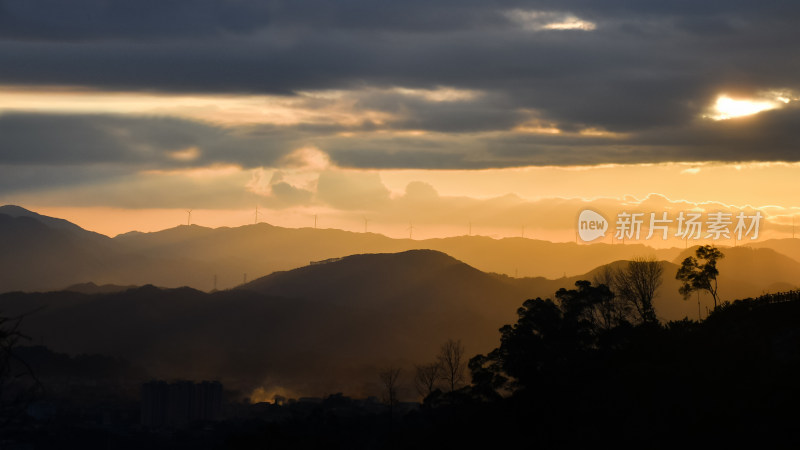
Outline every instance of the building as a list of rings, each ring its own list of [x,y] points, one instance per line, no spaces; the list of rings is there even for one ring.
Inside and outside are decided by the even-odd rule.
[[[155,380],[143,384],[141,396],[141,424],[147,427],[182,427],[194,422],[214,421],[221,419],[223,390],[222,384],[217,381],[205,381],[198,383],[183,380],[170,383]]]

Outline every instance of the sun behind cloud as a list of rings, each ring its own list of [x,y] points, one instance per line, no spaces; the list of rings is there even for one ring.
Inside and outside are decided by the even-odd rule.
[[[773,99],[734,99],[727,95],[720,95],[717,99],[713,107],[713,112],[708,117],[717,120],[726,120],[734,118],[753,115],[761,112],[780,108],[790,101],[789,99],[779,96]]]

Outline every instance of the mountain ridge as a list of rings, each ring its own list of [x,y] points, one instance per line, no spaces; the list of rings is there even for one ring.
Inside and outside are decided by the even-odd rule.
[[[608,263],[649,255],[661,260],[676,262],[694,249],[654,249],[641,244],[625,245],[558,243],[518,237],[499,239],[481,236],[463,236],[423,240],[395,239],[373,233],[359,233],[334,229],[284,228],[264,223],[232,227],[210,228],[197,225],[184,225],[150,233],[133,232],[110,238],[65,231],[60,218],[55,229],[37,213],[21,214],[19,207],[12,207],[20,218],[0,214],[0,241],[6,251],[0,254],[0,266],[9,276],[0,278],[0,292],[14,290],[52,290],[87,282],[121,286],[151,284],[167,287],[189,286],[206,291],[234,288],[246,282],[276,272],[307,266],[312,262],[345,257],[356,254],[395,253],[416,249],[429,249],[442,252],[483,272],[511,275],[520,278],[542,277],[552,280],[580,276]],[[753,275],[742,272],[743,278],[732,284],[745,290],[785,288],[799,284],[796,261],[784,258],[779,250],[789,246],[780,244],[776,249],[751,254],[762,257],[759,264],[751,266],[753,273],[763,274],[765,282],[757,287]],[[749,245],[730,248],[732,253],[739,254]],[[760,244],[766,249],[771,243],[766,241]],[[729,263],[722,259],[721,268]]]

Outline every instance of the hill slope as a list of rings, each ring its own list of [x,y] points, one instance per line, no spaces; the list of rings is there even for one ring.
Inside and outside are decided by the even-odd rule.
[[[66,221],[39,215],[18,207],[3,206],[0,210],[14,215],[0,213],[0,274],[0,292],[17,290],[42,291],[58,289],[79,283],[94,282],[99,284],[140,285],[149,283],[170,286],[193,285],[213,283],[214,267],[209,263],[184,259],[155,257],[123,247],[110,238],[83,229]]]
[[[42,342],[60,352],[109,354],[125,357],[158,377],[223,378],[236,386],[249,388],[261,384],[284,387],[309,395],[342,390],[365,394],[373,393],[377,368],[390,364],[409,368],[433,358],[440,344],[449,338],[462,339],[470,356],[496,347],[499,327],[516,321],[515,312],[526,298],[551,297],[559,287],[571,288],[578,279],[593,279],[602,267],[579,276],[552,280],[544,278],[516,278],[482,272],[439,251],[417,250],[390,254],[361,254],[264,276],[237,289],[209,294],[189,288],[160,289],[149,286],[118,292],[100,290],[95,296],[77,292],[57,292],[34,294],[12,293],[0,295],[0,308],[6,315],[36,311],[24,320],[24,331],[38,343]],[[676,264],[663,261],[664,281],[655,303],[660,318],[667,320],[698,317],[697,299],[685,301],[677,294]],[[733,249],[727,254],[720,278],[721,291],[730,292],[743,273],[774,260],[789,265],[769,250]],[[774,279],[798,276],[798,268],[790,265],[774,272]],[[702,297],[702,317],[711,300]],[[623,267],[626,261],[616,261],[612,266]],[[753,296],[747,290],[736,297]]]
[[[363,392],[375,380],[376,367],[392,363],[407,367],[433,359],[439,345],[449,338],[462,339],[470,355],[491,349],[498,337],[497,328],[514,320],[514,312],[526,296],[518,287],[481,272],[446,255],[431,251],[413,251],[392,255],[357,255],[338,261],[275,274],[249,284],[242,289],[209,294],[187,288],[159,289],[149,286],[121,292],[90,295],[73,292],[58,292],[35,294],[10,293],[0,296],[0,308],[8,314],[36,311],[24,320],[26,333],[59,352],[112,354],[128,358],[157,376],[203,378],[225,377],[234,384],[250,386],[267,381],[315,395],[333,389]]]

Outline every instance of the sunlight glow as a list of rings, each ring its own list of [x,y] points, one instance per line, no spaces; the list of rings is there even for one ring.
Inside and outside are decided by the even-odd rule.
[[[195,160],[200,156],[201,152],[196,146],[192,146],[184,149],[171,152],[169,155],[172,159],[179,161],[191,161]]]
[[[534,11],[518,9],[514,9],[505,12],[505,16],[513,22],[528,30],[533,31],[560,30],[574,30],[591,31],[596,29],[596,23],[581,19],[569,13],[550,11]]]
[[[152,116],[173,116],[225,126],[268,124],[279,126],[292,126],[301,124],[358,127],[366,123],[373,125],[383,126],[402,119],[404,114],[384,111],[364,106],[363,99],[367,97],[413,99],[429,103],[449,103],[473,101],[484,94],[480,91],[440,86],[430,89],[410,88],[399,86],[389,88],[365,87],[349,90],[298,91],[291,95],[201,94],[176,94],[151,92],[102,91],[72,87],[56,86],[35,87],[0,85],[0,114],[7,112],[28,112],[58,114],[106,114]],[[176,155],[176,159],[192,157],[191,153]]]
[[[546,24],[542,27],[545,29],[552,30],[579,30],[590,31],[595,29],[596,25],[591,22],[583,20],[573,16],[569,16],[560,22],[554,22]]]
[[[713,108],[713,112],[709,117],[715,120],[724,120],[756,114],[760,112],[780,108],[783,104],[788,103],[788,99],[782,98],[777,98],[774,100],[752,100],[734,99],[722,94],[717,100]]]

